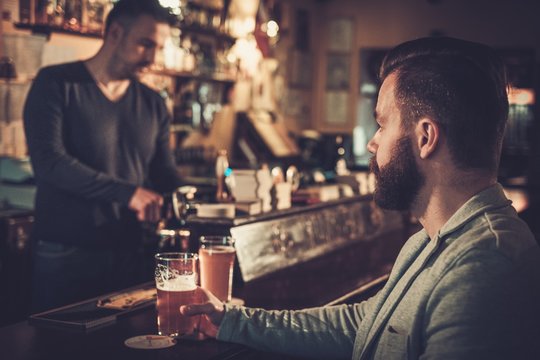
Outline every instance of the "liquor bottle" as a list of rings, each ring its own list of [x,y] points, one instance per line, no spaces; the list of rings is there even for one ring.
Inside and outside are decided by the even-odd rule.
[[[83,11],[81,1],[75,0],[66,0],[65,5],[64,22],[64,26],[69,29],[79,31],[77,30],[81,30],[82,15]]]
[[[216,160],[215,170],[217,182],[216,194],[216,198],[217,202],[225,202],[229,200],[229,194],[227,190],[226,183],[226,178],[228,174],[229,168],[229,164],[226,150],[222,149],[218,153]]]
[[[35,6],[35,2],[32,0],[19,0],[19,19],[20,23],[29,24],[36,22]]]
[[[180,101],[177,101],[175,106],[174,113],[174,122],[181,124],[189,125],[197,129],[201,126],[202,117],[201,112],[201,106],[191,91],[187,91],[181,95]]]
[[[336,175],[346,175],[350,173],[347,167],[347,163],[345,157],[345,150],[342,136],[337,136],[336,138],[337,152],[337,156],[335,165],[335,169]]]

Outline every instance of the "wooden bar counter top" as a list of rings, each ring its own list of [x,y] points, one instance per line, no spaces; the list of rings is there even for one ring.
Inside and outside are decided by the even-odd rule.
[[[355,241],[307,260],[244,282],[234,280],[233,297],[242,299],[246,306],[270,309],[298,309],[332,304],[357,302],[372,296],[383,284],[402,245],[410,232],[406,226],[376,236],[368,241]],[[157,334],[156,310],[154,303],[115,317],[101,326],[87,330],[64,327],[53,327],[27,320],[0,328],[0,356],[1,360],[54,359],[130,359],[180,359],[184,360],[229,359],[257,359],[294,359],[278,354],[265,353],[240,345],[212,340],[178,340],[174,346],[162,349],[132,349],[124,344],[125,340],[136,336]]]

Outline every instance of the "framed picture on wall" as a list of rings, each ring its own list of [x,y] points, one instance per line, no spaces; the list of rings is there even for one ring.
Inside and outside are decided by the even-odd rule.
[[[285,116],[294,119],[300,127],[306,127],[310,125],[309,123],[311,116],[311,92],[308,90],[288,88],[285,91],[282,101],[281,107],[283,110]]]
[[[350,52],[352,47],[353,33],[353,23],[352,19],[348,18],[337,18],[330,21],[328,32],[328,50],[336,52]]]
[[[327,91],[325,94],[325,117],[327,125],[335,125],[340,126],[348,124],[349,95],[348,91]]]
[[[350,68],[350,56],[345,54],[327,54],[326,81],[326,88],[332,90],[349,90]]]
[[[289,66],[289,86],[297,88],[311,88],[312,70],[312,53],[298,50],[292,50],[288,58]]]

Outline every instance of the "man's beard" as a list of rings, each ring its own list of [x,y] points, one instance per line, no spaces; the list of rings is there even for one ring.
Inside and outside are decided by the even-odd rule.
[[[142,60],[136,63],[127,62],[121,54],[124,49],[122,46],[113,57],[111,64],[112,68],[111,72],[119,79],[137,79],[143,71],[153,64],[147,60]]]
[[[123,70],[123,71],[125,78],[133,79],[137,79],[151,64],[151,63],[147,61],[144,61],[133,64],[125,64]]]
[[[390,210],[409,210],[416,199],[420,189],[425,184],[425,177],[420,172],[416,163],[410,139],[407,137],[401,137],[392,151],[391,158],[388,164],[380,169],[376,162],[375,155],[371,158],[369,163],[370,169],[374,174],[377,182],[374,197],[375,203],[382,208]]]

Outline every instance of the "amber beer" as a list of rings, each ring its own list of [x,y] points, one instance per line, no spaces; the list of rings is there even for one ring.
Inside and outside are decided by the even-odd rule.
[[[235,256],[234,240],[230,237],[226,236],[203,236],[200,240],[199,256],[200,260],[201,286],[214,294],[219,299],[225,303],[231,301],[232,293],[233,267]]]
[[[158,334],[174,337],[190,336],[196,333],[199,320],[198,316],[189,317],[180,314],[179,309],[180,305],[197,303],[196,288],[197,270],[197,254],[185,253],[162,253],[156,255],[156,270],[155,275],[157,292]]]

